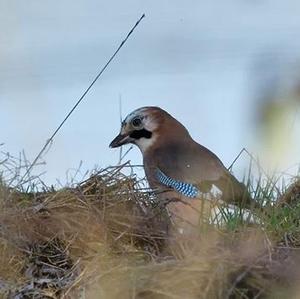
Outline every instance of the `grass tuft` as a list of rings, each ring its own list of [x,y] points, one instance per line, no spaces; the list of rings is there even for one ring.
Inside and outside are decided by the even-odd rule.
[[[127,176],[123,174],[123,169],[131,166],[127,163],[120,166],[112,167],[96,172],[87,179],[71,188],[56,189],[42,185],[42,191],[37,191],[35,183],[32,188],[22,188],[18,183],[13,186],[12,182],[17,182],[17,176],[12,176],[11,170],[8,177],[3,173],[0,188],[0,298],[136,298],[140,299],[211,298],[297,298],[299,276],[300,220],[300,187],[299,180],[279,194],[271,181],[264,184],[259,180],[254,189],[249,179],[247,184],[257,200],[266,204],[263,209],[254,211],[256,216],[261,220],[259,224],[252,224],[242,221],[239,211],[234,213],[222,209],[223,225],[202,225],[199,229],[199,237],[187,238],[175,243],[167,239],[168,228],[172,225],[163,206],[157,205],[155,197],[146,187],[145,182],[132,175]],[[11,161],[6,166],[6,171],[13,165]],[[2,166],[10,160],[2,161]]]

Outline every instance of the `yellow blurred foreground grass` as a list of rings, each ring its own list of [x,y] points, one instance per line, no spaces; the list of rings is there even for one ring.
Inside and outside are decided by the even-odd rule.
[[[177,243],[167,240],[167,232],[171,224],[163,206],[156,203],[154,195],[144,189],[137,179],[122,174],[122,167],[112,167],[99,172],[75,187],[41,192],[21,192],[2,183],[0,189],[0,298],[83,298],[90,299],[109,298],[140,299],[211,298],[297,298],[300,274],[299,269],[300,232],[299,217],[299,184],[295,183],[281,199],[282,204],[266,207],[267,211],[257,211],[262,221],[262,225],[249,225],[232,220],[226,225],[222,227],[203,225],[199,228],[199,237]]]

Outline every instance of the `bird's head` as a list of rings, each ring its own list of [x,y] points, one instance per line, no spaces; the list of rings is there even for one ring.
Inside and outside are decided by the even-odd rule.
[[[165,111],[158,107],[143,107],[135,110],[126,117],[122,123],[119,135],[111,142],[110,147],[113,148],[130,143],[137,145],[144,154],[149,148],[163,140],[177,136],[181,133],[188,134],[187,130],[178,121]]]

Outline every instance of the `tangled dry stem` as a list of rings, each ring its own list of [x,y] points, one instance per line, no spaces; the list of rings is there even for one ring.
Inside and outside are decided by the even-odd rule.
[[[218,227],[204,226],[200,228],[199,238],[182,240],[176,243],[168,240],[169,219],[163,205],[156,205],[155,197],[145,186],[143,181],[139,181],[135,177],[122,174],[122,166],[108,168],[96,173],[75,187],[58,190],[49,189],[45,192],[21,192],[1,184],[0,251],[0,293],[3,298],[168,298],[269,298],[276,290],[286,289],[293,290],[299,273],[296,266],[298,259],[299,234],[287,232],[282,234],[269,231],[267,227],[250,226],[240,226],[233,230]]]

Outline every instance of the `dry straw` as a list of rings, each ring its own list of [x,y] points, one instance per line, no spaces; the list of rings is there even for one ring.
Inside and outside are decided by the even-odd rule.
[[[86,180],[73,187],[56,190],[49,188],[44,192],[18,191],[2,182],[0,197],[1,210],[0,215],[0,293],[3,298],[87,298],[91,299],[104,298],[169,298],[273,298],[279,294],[284,294],[285,298],[296,298],[296,288],[298,276],[298,246],[300,245],[299,220],[291,211],[300,210],[292,201],[278,209],[270,206],[268,213],[262,213],[264,226],[255,226],[242,223],[230,223],[224,227],[205,225],[199,226],[199,236],[183,239],[177,242],[168,239],[168,230],[171,224],[164,206],[156,204],[155,196],[145,186],[145,181],[137,179],[134,175],[128,176],[123,174],[125,168],[133,167],[127,163],[96,172]],[[288,198],[297,198],[295,193]]]

